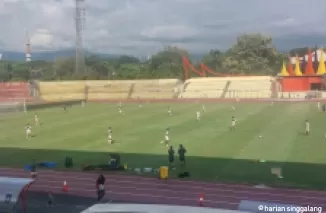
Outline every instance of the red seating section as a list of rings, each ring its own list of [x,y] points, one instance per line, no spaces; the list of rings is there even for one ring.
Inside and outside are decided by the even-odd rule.
[[[4,102],[21,101],[29,98],[29,84],[25,82],[7,82],[3,83],[0,83],[0,102]]]

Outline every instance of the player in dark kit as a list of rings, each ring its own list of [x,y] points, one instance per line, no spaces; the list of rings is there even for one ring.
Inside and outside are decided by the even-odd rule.
[[[181,162],[184,166],[186,163],[185,157],[186,151],[186,150],[181,143],[179,146],[178,152],[179,156],[179,157],[180,164]]]
[[[65,112],[68,112],[67,107],[67,105],[64,105],[63,108]]]
[[[171,168],[174,168],[174,162],[175,156],[175,152],[172,146],[170,146],[168,151],[168,155],[169,165]]]

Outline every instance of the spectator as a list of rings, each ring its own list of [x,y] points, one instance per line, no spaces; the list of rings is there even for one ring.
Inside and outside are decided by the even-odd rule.
[[[105,178],[103,174],[100,174],[96,182],[97,194],[97,198],[99,202],[104,196],[105,194]]]
[[[171,169],[174,169],[174,162],[175,156],[175,152],[173,148],[173,146],[170,146],[169,150],[168,151],[168,155],[169,165]]]
[[[179,160],[182,165],[185,166],[186,162],[185,158],[186,150],[182,144],[180,144],[178,151],[179,156]]]
[[[36,167],[37,167],[35,159],[34,159],[31,165],[31,176],[32,178],[36,178],[37,176]]]
[[[48,192],[48,205],[51,207],[53,204],[53,196],[51,192]]]

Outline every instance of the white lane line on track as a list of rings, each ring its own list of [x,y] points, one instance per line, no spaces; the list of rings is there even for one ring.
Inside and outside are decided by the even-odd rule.
[[[137,193],[137,194],[129,192],[119,192],[108,190],[106,190],[106,196],[109,196],[110,194],[115,195],[121,195],[126,196],[137,197],[156,198],[168,200],[173,200],[188,201],[195,202],[199,199],[196,198],[192,199],[183,197],[175,196],[169,196],[155,195],[143,193],[141,194]],[[91,193],[95,195],[96,194],[96,190],[75,188],[70,188],[70,193],[66,193],[69,194],[73,194],[75,195],[77,193],[81,195],[85,195]],[[58,192],[62,190],[62,187],[53,186],[45,185],[40,185],[38,186],[33,188],[32,191],[40,191],[34,188],[37,188],[41,190],[42,190],[46,187],[50,190],[57,190]],[[216,203],[216,204],[220,203],[224,203],[226,202],[209,200],[205,199],[205,203]],[[229,202],[229,204],[238,204],[238,202],[235,203]],[[61,193],[64,194],[64,192]]]

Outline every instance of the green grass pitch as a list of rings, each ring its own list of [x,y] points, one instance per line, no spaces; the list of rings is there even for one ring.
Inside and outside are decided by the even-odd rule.
[[[34,111],[30,111],[28,115],[20,114],[9,115],[0,118],[0,165],[20,167],[31,163],[32,159],[39,161],[56,161],[62,164],[64,156],[71,156],[78,167],[82,164],[105,164],[108,160],[108,152],[120,153],[122,162],[127,163],[130,168],[156,167],[167,165],[167,148],[160,143],[164,138],[165,128],[169,127],[171,144],[176,148],[179,144],[183,144],[187,150],[187,167],[193,179],[233,181],[293,186],[322,188],[326,181],[326,136],[326,115],[318,110],[316,103],[275,103],[273,107],[268,103],[243,103],[205,103],[206,112],[202,113],[201,122],[196,121],[196,110],[201,107],[201,103],[146,103],[141,107],[135,103],[124,103],[124,117],[118,113],[118,104],[100,103],[88,103],[86,107],[74,106],[66,113],[60,108],[49,108],[36,111],[42,124],[40,127],[33,127],[32,131],[36,136],[30,140],[25,139],[25,125],[29,123],[34,124]],[[270,173],[271,167],[282,167],[284,179],[278,179]],[[112,126],[114,139],[117,143],[111,145],[107,143],[107,127]],[[301,134],[304,130],[304,123],[307,118],[311,124],[311,136],[305,136]],[[229,129],[232,115],[237,119],[236,130],[232,133]],[[172,108],[173,116],[167,116],[168,105]],[[170,175],[177,174],[178,169]],[[262,159],[267,162],[258,163]],[[231,110],[234,105],[236,110]]]

